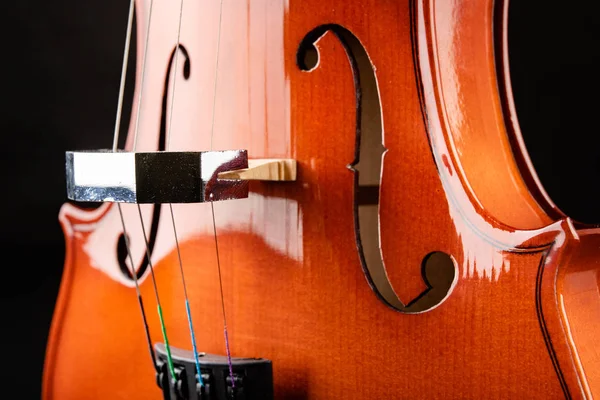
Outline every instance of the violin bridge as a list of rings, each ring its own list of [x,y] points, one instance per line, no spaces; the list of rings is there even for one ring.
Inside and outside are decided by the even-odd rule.
[[[295,181],[297,176],[297,164],[295,159],[250,159],[248,162],[248,168],[223,172],[218,174],[218,179],[248,180],[271,181]]]
[[[248,182],[240,179],[219,179],[219,173],[248,168],[247,150],[208,151],[202,152],[172,152],[168,151],[146,152],[135,152],[99,150],[98,151],[66,152],[66,169],[67,197],[72,200],[83,202],[115,202],[149,204],[174,203],[194,203],[248,198]]]

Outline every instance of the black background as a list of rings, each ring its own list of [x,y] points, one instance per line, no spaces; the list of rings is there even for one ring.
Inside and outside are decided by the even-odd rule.
[[[64,151],[111,147],[121,66],[128,0],[83,1],[79,0],[30,1],[20,0],[2,5],[3,69],[2,140],[3,150],[0,162],[2,197],[0,208],[2,269],[0,276],[1,331],[3,360],[2,379],[5,387],[21,392],[23,398],[39,398],[44,351],[55,300],[62,273],[64,242],[57,218],[59,208],[65,200]],[[598,113],[598,64],[594,62],[598,45],[598,20],[591,11],[560,1],[531,2],[512,0],[510,20],[510,48],[512,80],[520,123],[532,159],[549,194],[563,211],[578,220],[599,223],[600,142],[596,120]]]

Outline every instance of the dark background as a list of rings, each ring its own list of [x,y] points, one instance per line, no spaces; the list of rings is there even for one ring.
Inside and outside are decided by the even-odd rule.
[[[127,0],[80,1],[72,0],[36,1],[21,0],[2,4],[3,70],[2,140],[4,150],[0,159],[2,178],[0,245],[4,259],[0,280],[1,334],[4,359],[2,376],[5,386],[20,391],[25,399],[39,398],[43,360],[48,331],[62,272],[64,240],[57,218],[60,206],[65,200],[64,151],[111,147],[128,5]],[[598,19],[593,13],[561,1],[536,2],[512,0],[510,17],[511,69],[516,104],[521,126],[532,160],[547,191],[561,209],[577,220],[600,223],[599,191],[600,172],[599,161],[600,141],[595,119],[598,114],[598,64],[594,62],[598,47]]]

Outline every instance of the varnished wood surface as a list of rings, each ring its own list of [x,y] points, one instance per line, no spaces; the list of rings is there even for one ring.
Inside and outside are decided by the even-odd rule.
[[[214,203],[231,349],[234,356],[258,356],[273,360],[276,397],[280,399],[589,398],[600,396],[600,365],[597,340],[599,314],[598,229],[577,230],[567,217],[551,213],[532,187],[537,182],[523,178],[509,131],[501,93],[494,50],[498,16],[505,9],[491,1],[337,1],[225,2],[213,140],[210,121],[219,4],[185,2],[182,40],[191,60],[191,76],[177,81],[171,149],[246,148],[251,158],[290,158],[298,161],[297,182],[275,183],[251,182],[249,200]],[[120,277],[114,253],[119,227],[114,207],[106,205],[95,211],[84,211],[67,204],[60,213],[67,244],[64,275],[48,346],[44,378],[44,399],[160,399],[149,359],[134,288]],[[379,198],[381,249],[390,283],[401,301],[407,304],[427,289],[420,272],[423,258],[435,250],[449,254],[456,264],[456,282],[445,300],[432,310],[408,316],[385,305],[368,285],[357,250],[354,215],[355,176],[348,168],[356,154],[356,88],[351,63],[336,26],[346,29],[359,39],[375,69],[385,151]],[[210,205],[174,206],[198,346],[201,351],[223,354],[225,350]],[[155,1],[154,17],[163,21],[157,24],[148,69],[138,150],[156,149],[164,76],[175,39],[178,10],[170,0]],[[190,349],[181,281],[169,218],[163,216],[159,223],[154,266],[171,345]],[[296,63],[297,48],[307,34],[323,24],[334,24],[317,39],[318,63],[313,70],[302,71]],[[153,340],[161,341],[151,279],[143,279],[141,285]],[[138,30],[143,38],[147,4],[139,1]],[[125,217],[132,233],[140,230],[131,207]],[[132,236],[132,248],[140,259],[144,251],[139,237]],[[127,148],[132,149],[133,135],[130,129]]]

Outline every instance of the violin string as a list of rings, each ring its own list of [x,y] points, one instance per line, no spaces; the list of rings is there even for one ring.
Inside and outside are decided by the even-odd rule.
[[[210,146],[211,152],[213,148],[214,126],[215,126],[216,102],[217,92],[218,76],[219,58],[220,50],[221,34],[222,16],[223,0],[220,0],[219,16],[218,25],[217,41],[216,56],[215,65],[214,80],[213,89],[212,110],[211,125],[210,142]]]
[[[153,5],[154,0],[150,0],[148,20],[148,23],[146,31],[146,37],[144,47],[142,65],[140,83],[140,92],[138,96],[138,100],[136,112],[136,117],[134,131],[134,136],[133,151],[135,152],[137,148],[137,141],[138,137],[139,127],[141,112],[142,96],[144,88],[144,84],[146,72],[146,63],[147,53],[149,41],[150,28],[152,19],[152,15]]]
[[[140,204],[137,202],[137,206],[146,252],[146,256],[151,275],[152,282],[157,305],[157,309],[161,331],[163,337],[167,358],[167,362],[169,371],[173,380],[176,378],[175,370],[173,365],[172,356],[163,315],[158,289],[149,247],[147,236]],[[141,73],[140,90],[138,98],[137,111],[134,132],[134,136],[133,153],[137,148],[137,144],[141,111],[141,106],[143,95],[147,58],[153,7],[154,0],[150,0],[148,19],[146,31],[146,37],[144,46]]]
[[[130,2],[127,27],[126,38],[123,59],[118,100],[116,115],[112,149],[114,153],[117,149],[118,145],[123,104],[126,75],[128,64],[132,32],[133,20],[135,4],[135,0],[131,0]]]
[[[144,307],[138,281],[137,274],[134,268],[134,264],[133,259],[130,248],[129,238],[126,229],[123,213],[121,208],[120,203],[117,203],[120,217],[123,229],[123,233],[126,245],[128,256],[130,261],[130,265],[131,273],[133,277],[135,284],[136,291],[138,302],[144,323],[145,333],[149,350],[154,368],[155,368],[156,372],[159,372],[152,343]]]
[[[168,126],[167,139],[166,150],[168,151],[170,147],[172,126],[173,112],[174,106],[175,92],[175,88],[177,80],[177,70],[179,54],[180,39],[181,33],[183,10],[183,6],[184,0],[180,0],[179,18],[178,25],[177,37],[175,50],[174,69],[173,83],[170,96],[171,103],[169,111],[169,122]]]
[[[202,386],[204,386],[199,360],[199,356],[197,350],[196,342],[188,296],[187,289],[180,248],[176,227],[173,207],[170,202],[169,205],[178,259],[184,294],[185,304],[194,358],[197,372],[196,377],[198,383]],[[179,20],[178,31],[177,35],[176,52],[174,63],[174,73],[171,98],[171,101],[166,150],[168,151],[170,147],[171,135],[172,128],[173,108],[175,96],[175,89],[177,77],[177,70],[181,30],[184,0],[180,0]]]
[[[158,291],[153,265],[151,259],[151,255],[149,250],[149,246],[145,228],[144,226],[142,213],[140,204],[138,202],[137,207],[141,223],[142,232],[146,249],[146,254],[153,284],[154,291],[157,304],[157,308],[160,324],[161,330],[165,344],[165,351],[166,349],[168,367],[171,374],[172,379],[175,380],[176,378],[171,352],[163,316],[163,314]]]
[[[222,281],[222,277],[220,264],[219,249],[218,245],[216,225],[214,208],[214,204],[215,203],[211,202],[211,206],[213,226],[214,237],[218,271],[218,276],[221,299],[221,303],[223,319],[224,331],[224,337],[226,349],[226,353],[228,362],[229,371],[231,379],[232,388],[235,388],[235,381],[233,375],[232,361],[230,348],[228,334],[226,315],[225,310],[224,293]]]
[[[214,204],[211,200],[211,208],[216,256],[221,302],[224,330],[224,337],[229,370],[231,380],[232,388],[235,388],[235,382],[233,374],[232,361],[229,342],[224,297],[219,251],[215,215]],[[217,88],[218,77],[219,58],[221,39],[221,34],[223,7],[223,0],[220,0],[219,13],[216,54],[212,106],[212,115],[210,139],[210,149],[212,152],[214,134]]]
[[[126,36],[120,82],[119,94],[113,140],[112,151],[115,152],[117,151],[122,114],[124,91],[126,80],[126,74],[128,63],[135,5],[135,0],[130,0],[128,19]],[[127,233],[124,219],[120,203],[116,203],[120,215],[126,247],[129,256],[131,273],[135,284],[136,295],[141,313],[144,329],[152,364],[157,371],[158,371],[147,319],[137,276],[134,266],[133,260],[130,249],[129,238]]]

